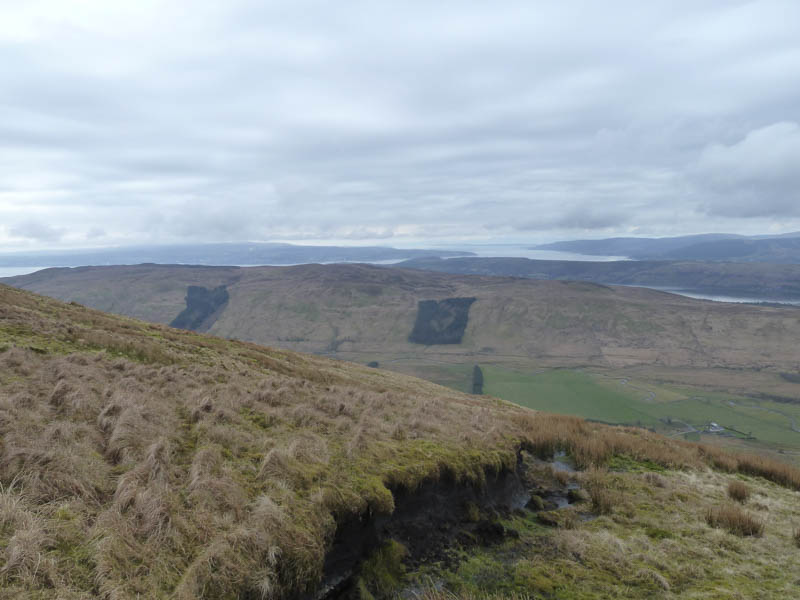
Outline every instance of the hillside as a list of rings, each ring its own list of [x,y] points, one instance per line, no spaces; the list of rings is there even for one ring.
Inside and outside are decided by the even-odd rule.
[[[116,317],[0,286],[0,451],[0,588],[31,598],[20,590],[38,590],[41,597],[139,597],[220,598],[260,589],[269,598],[316,586],[337,523],[369,511],[390,513],[395,502],[388,488],[409,487],[447,471],[457,480],[482,480],[485,470],[512,469],[523,429],[514,422],[525,413],[511,405],[475,399],[425,382],[349,364],[226,341]]]
[[[800,236],[787,238],[749,239],[739,239],[721,240],[713,242],[703,242],[680,248],[664,253],[663,257],[667,259],[732,261],[778,263],[800,263]]]
[[[570,418],[540,415],[491,398],[470,396],[389,372],[212,337],[117,317],[0,285],[0,595],[4,598],[204,598],[385,597],[400,588],[420,590],[420,580],[442,582],[424,596],[520,593],[540,597],[586,597],[597,592],[622,598],[674,594],[701,599],[739,594],[779,598],[792,594],[798,551],[790,524],[799,517],[800,472],[782,464],[752,455],[730,455],[710,447],[671,441],[643,430],[607,427]],[[744,510],[725,501],[733,483],[743,487]]]
[[[591,255],[624,256],[635,259],[723,261],[777,263],[779,264],[800,263],[800,233],[776,235],[746,236],[726,234],[709,234],[663,238],[613,238],[597,240],[574,240],[557,242],[537,246],[533,249],[565,251]]]
[[[535,260],[523,258],[489,258],[467,257],[450,259],[424,258],[408,260],[392,266],[461,274],[475,274],[487,276],[508,276],[550,280],[578,280],[611,285],[627,285],[660,288],[713,295],[778,300],[800,301],[800,265],[788,264],[784,265],[756,263],[685,261],[569,261]]]
[[[7,283],[60,299],[155,322],[170,323],[185,309],[189,285],[210,291],[225,285],[227,302],[214,309],[214,319],[202,321],[208,333],[307,352],[328,353],[343,357],[402,354],[427,357],[480,356],[481,360],[530,359],[555,366],[586,365],[617,367],[645,364],[669,367],[720,368],[765,368],[788,372],[800,372],[800,357],[795,346],[800,333],[798,309],[712,303],[641,288],[604,286],[590,283],[457,275],[356,265],[304,265],[292,267],[202,267],[142,265],[136,266],[50,269],[26,276],[5,279]],[[412,342],[409,338],[418,327],[439,328],[435,320],[418,323],[425,300],[443,301],[470,299],[456,343]]]
[[[652,258],[677,249],[687,247],[697,243],[714,242],[721,240],[734,239],[742,237],[734,234],[702,234],[685,236],[658,238],[621,237],[592,240],[569,240],[537,245],[534,249],[563,251],[589,255],[622,256],[634,258]]]

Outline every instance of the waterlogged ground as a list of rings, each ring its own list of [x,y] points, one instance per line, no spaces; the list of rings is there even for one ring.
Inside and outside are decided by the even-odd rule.
[[[508,533],[500,544],[460,550],[459,562],[454,566],[431,565],[405,576],[402,597],[439,596],[449,593],[461,598],[485,594],[565,599],[628,598],[670,598],[717,599],[746,598],[780,599],[800,597],[800,548],[793,536],[800,522],[800,494],[760,479],[714,472],[655,472],[640,464],[627,461],[614,465],[628,470],[571,474],[571,478],[585,490],[604,489],[605,500],[592,502],[597,493],[583,494],[584,499],[554,511],[519,511],[499,521]],[[762,537],[743,537],[707,525],[707,511],[732,504],[726,488],[734,480],[743,482],[754,494],[739,508],[765,526]],[[580,518],[589,512],[598,516],[594,519]]]

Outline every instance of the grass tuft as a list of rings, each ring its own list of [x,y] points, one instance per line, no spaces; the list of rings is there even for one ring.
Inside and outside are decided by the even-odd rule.
[[[725,529],[731,533],[742,537],[747,536],[761,537],[764,533],[765,525],[763,521],[743,510],[738,505],[726,505],[718,508],[710,508],[706,514],[706,522],[712,527]]]
[[[388,598],[399,586],[406,569],[403,561],[408,553],[406,547],[394,540],[388,540],[363,563],[357,587],[362,600],[368,600],[372,598]]]
[[[732,499],[743,504],[748,500],[751,494],[750,488],[747,485],[740,481],[732,481],[728,484],[727,491],[728,496]]]

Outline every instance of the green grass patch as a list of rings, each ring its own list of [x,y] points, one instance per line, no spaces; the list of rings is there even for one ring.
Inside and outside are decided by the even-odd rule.
[[[800,433],[792,430],[792,420],[800,424],[800,406],[715,393],[696,394],[697,390],[651,385],[644,387],[638,381],[623,385],[617,380],[582,371],[566,369],[555,369],[543,371],[519,371],[483,365],[485,393],[534,409],[549,412],[574,415],[606,423],[645,426],[667,433],[678,431],[687,423],[702,431],[711,421],[749,435],[758,441],[787,447],[800,448]],[[462,389],[470,382],[470,364],[450,368],[453,377],[459,374]],[[699,434],[694,433],[685,439],[699,442]],[[747,436],[732,432],[733,436],[743,438]]]
[[[388,598],[400,585],[406,570],[403,561],[408,553],[407,549],[400,543],[394,540],[388,540],[363,563],[357,585],[357,589],[361,600],[371,600],[375,598]]]
[[[658,423],[657,419],[646,412],[637,397],[624,389],[616,390],[598,382],[597,378],[584,372],[562,369],[539,372],[527,372],[513,371],[493,366],[482,367],[484,374],[484,393],[502,398],[533,409],[556,413],[576,415],[605,422],[633,424],[652,426]]]
[[[650,460],[638,460],[625,455],[615,455],[608,460],[608,470],[640,473],[643,472],[663,472],[667,471],[664,467]]]
[[[656,540],[670,539],[674,537],[673,533],[665,529],[652,526],[648,526],[645,530],[646,535],[651,539]]]

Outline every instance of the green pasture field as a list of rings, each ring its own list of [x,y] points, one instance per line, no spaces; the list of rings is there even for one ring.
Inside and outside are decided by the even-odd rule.
[[[667,435],[680,435],[690,429],[689,425],[701,431],[712,421],[750,435],[756,439],[748,439],[746,434],[722,438],[712,435],[703,435],[703,440],[712,439],[729,446],[741,442],[755,450],[760,446],[772,451],[783,449],[800,452],[800,433],[792,430],[792,425],[800,430],[800,404],[779,402],[695,387],[653,382],[639,373],[635,379],[629,379],[623,371],[609,370],[597,371],[480,364],[484,377],[484,393],[541,411],[574,415],[607,423],[643,426]],[[471,392],[473,363],[448,363],[404,357],[380,365],[423,378],[467,393]],[[682,435],[686,439],[697,441],[699,434]]]
[[[800,426],[800,405],[761,400],[717,393],[630,381],[578,370],[565,369],[518,371],[492,366],[483,366],[485,393],[534,409],[550,412],[575,415],[609,423],[646,426],[667,433],[688,429],[681,421],[701,430],[711,421],[750,435],[760,442],[800,449],[800,433],[791,428]],[[464,377],[468,377],[470,370],[464,367]]]
[[[562,369],[526,372],[512,371],[492,366],[483,367],[485,393],[505,399],[527,407],[549,412],[578,415],[587,418],[614,423],[640,424],[654,427],[659,421],[646,411],[646,407],[629,391],[602,384],[595,377],[580,371]]]

